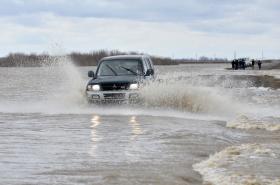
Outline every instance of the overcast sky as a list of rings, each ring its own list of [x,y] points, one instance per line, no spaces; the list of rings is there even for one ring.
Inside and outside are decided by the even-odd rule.
[[[98,49],[118,49],[124,51],[136,51],[165,56],[176,57],[215,56],[232,58],[235,50],[238,57],[261,57],[262,49],[265,58],[280,58],[280,0],[274,0],[0,0],[0,56],[4,56],[11,52],[39,53],[44,52],[68,52],[75,51],[86,52]]]

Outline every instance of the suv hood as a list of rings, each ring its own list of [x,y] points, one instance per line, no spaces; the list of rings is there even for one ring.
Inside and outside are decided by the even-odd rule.
[[[101,76],[103,77],[99,77],[95,79],[90,80],[88,84],[90,85],[92,84],[109,83],[115,83],[119,82],[126,83],[133,83],[141,81],[144,78],[141,76]]]

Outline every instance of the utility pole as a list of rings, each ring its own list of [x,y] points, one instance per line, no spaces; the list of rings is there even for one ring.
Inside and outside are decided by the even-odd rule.
[[[264,53],[262,48],[262,61],[264,58]]]

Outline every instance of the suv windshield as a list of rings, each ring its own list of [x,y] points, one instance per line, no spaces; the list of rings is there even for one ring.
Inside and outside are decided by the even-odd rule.
[[[108,60],[102,61],[99,67],[97,75],[100,76],[118,76],[137,75],[142,75],[143,73],[143,68],[142,63],[140,60],[126,59],[120,60],[122,59],[118,59],[114,60]]]

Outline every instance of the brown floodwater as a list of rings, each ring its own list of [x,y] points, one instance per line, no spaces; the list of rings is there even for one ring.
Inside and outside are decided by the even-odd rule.
[[[280,109],[279,70],[255,70],[235,71],[225,70],[225,64],[201,65],[195,64],[175,66],[157,66],[157,80],[139,90],[144,102],[134,105],[88,105],[83,94],[87,80],[87,71],[93,67],[77,67],[70,64],[59,66],[52,66],[39,68],[0,68],[0,184],[20,185],[25,184],[118,184],[195,184],[248,184],[280,185]]]

